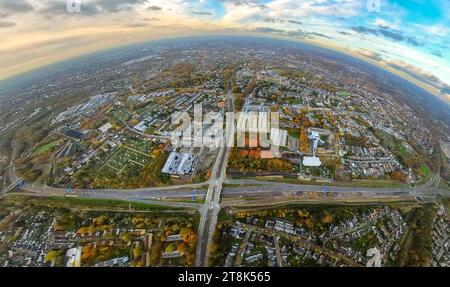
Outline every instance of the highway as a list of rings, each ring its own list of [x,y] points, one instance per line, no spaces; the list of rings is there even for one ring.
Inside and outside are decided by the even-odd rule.
[[[146,204],[162,206],[178,208],[183,208],[194,209],[199,211],[203,208],[203,204],[188,202],[163,201],[159,200],[154,200],[147,198],[138,196],[136,197],[127,197],[125,201],[132,202],[144,203]],[[47,197],[52,197],[54,195],[41,193],[39,195],[33,192],[15,191],[8,194],[8,196],[19,195],[24,196]],[[77,197],[80,198],[85,198],[83,197]],[[112,199],[111,197],[107,199]]]
[[[438,181],[434,179],[434,183],[429,182],[425,185],[414,188],[408,187],[386,188],[332,186],[328,185],[308,185],[256,180],[240,180],[226,179],[225,183],[233,186],[226,186],[222,188],[225,176],[226,162],[227,152],[219,152],[223,158],[221,162],[216,161],[215,169],[216,177],[211,176],[211,180],[207,190],[205,183],[186,185],[172,186],[131,190],[101,189],[97,190],[93,189],[75,189],[69,192],[72,195],[84,198],[92,198],[117,199],[126,200],[137,196],[151,200],[178,198],[192,198],[192,189],[196,189],[196,196],[202,198],[209,194],[207,201],[211,200],[213,194],[217,194],[212,190],[220,188],[222,193],[226,196],[258,196],[279,195],[283,193],[316,192],[356,193],[379,194],[397,194],[399,193],[421,195],[448,195],[449,191],[436,187]],[[64,196],[69,194],[66,189],[30,184],[19,187],[24,191],[38,195]],[[11,187],[3,190],[3,195],[11,190],[14,185],[9,186]],[[219,164],[223,166],[219,170]],[[220,178],[219,182],[216,178]]]
[[[414,188],[405,186],[401,187],[380,188],[374,187],[338,186],[326,185],[311,185],[288,183],[270,181],[242,179],[227,179],[225,183],[234,186],[230,187],[225,186],[223,192],[225,194],[238,194],[242,195],[249,194],[254,194],[268,192],[277,193],[288,192],[292,193],[305,192],[325,192],[347,193],[351,192],[358,193],[395,194],[399,193],[421,195],[441,195],[448,196],[450,195],[450,191],[438,187],[440,178],[439,174],[435,174],[427,183]]]

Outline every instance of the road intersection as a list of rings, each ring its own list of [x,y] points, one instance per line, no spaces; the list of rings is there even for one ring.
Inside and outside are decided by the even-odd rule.
[[[177,208],[185,208],[197,210],[200,214],[200,221],[198,231],[198,239],[195,266],[207,266],[210,251],[217,222],[217,218],[221,208],[228,206],[265,206],[297,202],[302,201],[295,197],[307,193],[339,193],[355,194],[375,199],[390,198],[397,198],[411,199],[423,197],[433,197],[437,195],[450,196],[450,191],[439,187],[440,179],[439,170],[425,184],[414,187],[405,186],[388,188],[356,187],[324,185],[308,185],[292,183],[245,179],[226,179],[226,171],[230,149],[223,145],[219,149],[209,180],[201,183],[172,186],[143,188],[130,190],[112,189],[95,190],[91,189],[78,189],[70,190],[34,184],[19,184],[22,180],[16,176],[12,158],[6,174],[9,178],[11,185],[0,192],[0,198],[10,195],[20,194],[24,195],[49,197],[56,196],[71,196],[81,198],[112,199],[151,204]],[[250,203],[244,199],[239,199],[221,203],[221,195],[234,198],[247,197],[258,197],[261,198]],[[227,110],[231,112],[234,110],[234,97],[230,90],[227,95]],[[192,189],[196,189],[196,195],[204,199],[204,204],[191,202],[186,198],[192,198]],[[227,129],[226,141],[232,136],[232,129]]]

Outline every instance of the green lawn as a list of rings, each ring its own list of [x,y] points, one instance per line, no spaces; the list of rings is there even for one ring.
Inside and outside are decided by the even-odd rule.
[[[420,171],[422,175],[426,178],[427,178],[431,175],[431,171],[429,167],[424,163],[423,162],[420,166]]]
[[[294,138],[299,139],[300,137],[300,131],[298,130],[292,130],[288,132],[288,135]]]
[[[270,181],[277,182],[310,185],[316,185],[321,186],[325,185],[330,186],[358,187],[391,188],[389,187],[396,188],[403,187],[404,185],[398,181],[390,180],[356,180],[348,182],[340,181],[326,182],[314,181],[316,180],[307,181],[294,178],[288,178],[266,177],[261,177],[255,176],[257,177],[240,177],[239,179],[259,180],[264,181]]]
[[[339,97],[340,96],[346,97],[350,96],[350,93],[345,91],[340,91],[336,93]]]
[[[42,145],[37,148],[35,152],[38,154],[42,154],[46,153],[59,144],[60,144],[61,141],[60,140],[56,140],[56,141],[51,142],[44,145]]]
[[[11,197],[11,200],[18,202],[23,202],[29,204],[31,203],[35,205],[45,205],[51,207],[66,207],[68,206],[78,208],[101,208],[122,210],[126,210],[130,207],[135,210],[163,211],[166,210],[183,210],[183,208],[173,207],[164,206],[155,204],[139,202],[129,202],[120,200],[104,199],[85,198],[67,197],[47,197],[41,198],[17,195]]]
[[[398,154],[405,159],[407,159],[411,158],[413,154],[400,142],[398,142],[397,145]]]

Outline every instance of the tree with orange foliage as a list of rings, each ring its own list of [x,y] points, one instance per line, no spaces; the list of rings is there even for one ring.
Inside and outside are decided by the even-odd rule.
[[[130,122],[134,127],[136,125],[140,122],[135,118],[133,118]]]
[[[155,158],[161,155],[162,151],[159,149],[154,149],[151,154],[153,158],[154,157]]]
[[[184,242],[182,243],[180,243],[177,248],[177,249],[180,254],[184,254],[185,253],[186,245]]]
[[[307,227],[310,229],[313,229],[314,228],[314,224],[312,220],[310,219],[312,218],[309,218],[305,219],[304,223],[306,226]]]
[[[399,171],[395,171],[390,174],[392,180],[405,181],[406,181],[407,177],[403,172]]]
[[[267,163],[267,167],[269,170],[288,171],[292,170],[292,166],[288,161],[281,159],[276,158],[274,159],[269,159]]]
[[[192,246],[196,243],[197,237],[197,235],[191,228],[185,227],[180,229],[180,236],[182,237],[183,241],[187,243],[191,246]]]
[[[186,264],[190,266],[191,265],[193,264],[194,260],[194,256],[192,254],[188,253],[185,258],[186,258]]]
[[[302,128],[300,135],[300,151],[304,153],[309,153],[310,151],[309,141],[306,132],[306,128]]]
[[[325,214],[322,219],[322,222],[325,223],[331,223],[333,220],[333,216],[330,214]]]

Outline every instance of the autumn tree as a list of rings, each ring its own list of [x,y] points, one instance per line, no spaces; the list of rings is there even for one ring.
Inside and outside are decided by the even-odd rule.
[[[407,177],[406,174],[401,171],[393,171],[390,175],[392,180],[405,181],[406,181]]]

